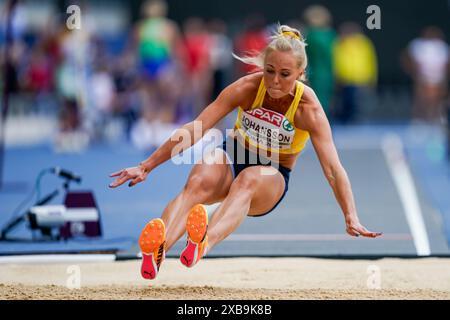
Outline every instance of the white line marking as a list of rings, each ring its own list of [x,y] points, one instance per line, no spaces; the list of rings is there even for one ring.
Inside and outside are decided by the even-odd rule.
[[[227,241],[346,241],[350,240],[366,239],[362,237],[356,238],[346,234],[232,234],[224,240]],[[402,241],[411,241],[413,237],[409,234],[383,234],[383,237],[376,239],[379,240]]]
[[[384,137],[382,143],[382,149],[395,184],[404,209],[407,221],[413,237],[415,247],[418,256],[427,256],[431,254],[427,232],[414,183],[409,167],[403,152],[403,145],[399,136],[395,134],[389,134]]]
[[[19,264],[50,263],[72,263],[95,262],[111,262],[116,260],[115,254],[60,254],[48,255],[42,254],[44,255],[27,255],[4,256],[0,257],[0,264]]]

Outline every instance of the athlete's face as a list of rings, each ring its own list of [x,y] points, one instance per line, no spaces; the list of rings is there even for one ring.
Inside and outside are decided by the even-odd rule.
[[[275,50],[268,53],[265,60],[264,71],[264,80],[268,93],[272,98],[277,99],[281,98],[294,92],[296,81],[304,71],[298,67],[297,61],[294,55],[291,51],[286,51],[284,52]]]

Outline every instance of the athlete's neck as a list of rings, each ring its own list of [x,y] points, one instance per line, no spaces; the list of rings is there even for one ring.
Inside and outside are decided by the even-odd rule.
[[[274,102],[284,102],[284,101],[292,99],[294,97],[295,97],[296,86],[294,85],[290,92],[282,97],[278,98],[274,98],[270,96],[269,92],[267,92],[267,97],[269,101]]]
[[[289,102],[294,98],[295,94],[291,93],[288,94],[284,96],[279,98],[275,98],[271,97],[269,93],[268,92],[266,96],[269,102],[270,101],[272,103],[281,104]]]

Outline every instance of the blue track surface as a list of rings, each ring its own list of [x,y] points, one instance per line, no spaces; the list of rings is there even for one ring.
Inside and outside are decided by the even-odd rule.
[[[29,148],[9,148],[6,152],[6,160],[5,175],[6,189],[0,193],[0,226],[7,222],[16,206],[32,191],[36,177],[42,169],[57,166],[68,169],[82,176],[82,184],[72,184],[72,190],[93,190],[100,211],[104,233],[103,238],[96,241],[90,239],[89,244],[83,242],[79,243],[70,241],[66,244],[39,243],[35,245],[14,243],[0,243],[0,253],[39,251],[47,251],[60,247],[59,251],[91,248],[93,250],[115,247],[122,250],[130,246],[130,241],[136,241],[141,228],[149,218],[157,216],[163,209],[165,205],[181,187],[190,169],[190,165],[178,166],[167,163],[154,171],[147,182],[131,188],[126,186],[116,189],[108,189],[108,185],[112,180],[107,176],[113,171],[139,163],[146,155],[126,147],[96,146],[79,155],[69,154],[55,154],[48,145]],[[61,179],[51,175],[46,175],[42,180],[41,196],[46,195],[61,185]],[[30,231],[23,225],[10,235],[17,237],[31,237]],[[7,187],[18,184],[26,186],[19,193]],[[64,200],[62,195],[56,198],[52,203],[59,204]]]
[[[104,234],[101,239],[70,241],[66,243],[22,243],[0,242],[0,254],[9,254],[47,252],[76,252],[100,250],[136,250],[134,245],[143,226],[149,219],[159,216],[166,205],[181,189],[193,165],[175,165],[169,161],[152,172],[147,181],[132,188],[126,186],[116,189],[109,189],[108,185],[112,180],[107,176],[112,172],[124,167],[135,165],[148,156],[123,144],[113,145],[95,145],[82,154],[55,154],[50,146],[44,145],[32,147],[15,147],[6,149],[5,168],[6,189],[0,191],[0,226],[7,222],[15,208],[33,190],[35,178],[42,169],[57,166],[70,170],[82,176],[83,180],[81,185],[73,185],[73,190],[93,190],[100,210]],[[450,177],[448,164],[442,156],[443,136],[432,130],[427,132],[429,139],[417,139],[406,126],[359,126],[358,127],[334,128],[334,136],[338,148],[360,148],[364,151],[342,151],[343,161],[351,179],[354,173],[355,184],[365,186],[363,181],[358,182],[357,173],[361,164],[360,158],[379,161],[382,180],[384,172],[382,159],[376,151],[378,138],[387,131],[397,133],[404,141],[407,155],[415,180],[427,206],[432,206],[440,215],[443,224],[434,229],[442,228],[442,235],[450,244]],[[310,209],[318,214],[326,208],[339,213],[329,190],[326,190],[326,198],[319,197],[327,187],[320,172],[310,144],[299,160],[296,169],[300,174],[311,162],[313,176],[305,175],[310,187],[315,188],[313,195],[319,198]],[[286,243],[285,254],[339,254],[364,252],[364,245],[342,241],[340,245],[330,246],[331,250],[327,250],[323,243],[311,241],[304,245],[305,251],[298,251],[296,243]],[[277,253],[277,247],[267,249],[254,246],[243,251],[238,238],[217,250],[221,255],[246,254]],[[295,208],[294,199],[303,196],[296,193],[299,188],[291,187],[286,199],[279,209],[280,223],[289,223],[290,212]],[[325,232],[332,233],[343,228],[326,227],[327,217],[318,215],[316,219],[324,219],[321,224],[308,226],[307,232],[319,234]],[[41,195],[48,194],[60,185],[61,180],[53,175],[43,177]],[[251,221],[241,229],[246,233],[268,233],[267,224]],[[396,251],[390,251],[385,242],[379,244],[377,253],[410,254],[410,245],[399,246]],[[362,207],[370,208],[372,199],[362,192],[357,190],[354,195]],[[11,235],[18,237],[30,237],[30,231],[23,225]],[[399,227],[391,232],[407,233],[407,227]],[[10,186],[18,184],[25,186],[20,190],[13,190]],[[439,244],[439,253],[445,253],[448,249]],[[62,202],[62,196],[58,196],[53,203],[57,204]],[[365,221],[374,221],[373,225],[378,226],[373,216]],[[324,203],[320,203],[320,199],[329,199]],[[390,197],[380,193],[380,197]],[[398,223],[405,223],[401,218]],[[352,245],[356,249],[351,252]],[[313,180],[318,180],[317,185]]]

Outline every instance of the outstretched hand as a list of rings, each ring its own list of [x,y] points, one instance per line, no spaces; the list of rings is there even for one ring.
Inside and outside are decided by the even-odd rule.
[[[145,181],[148,174],[149,173],[145,171],[139,166],[135,167],[132,167],[120,170],[111,174],[110,173],[110,177],[117,177],[117,179],[112,182],[109,186],[111,188],[115,188],[121,185],[129,180],[131,180],[128,186],[131,187],[143,181]]]
[[[346,223],[346,231],[349,235],[357,237],[361,235],[362,236],[366,237],[375,238],[380,236],[383,234],[380,232],[375,232],[367,230],[359,221],[351,220],[347,220]]]

